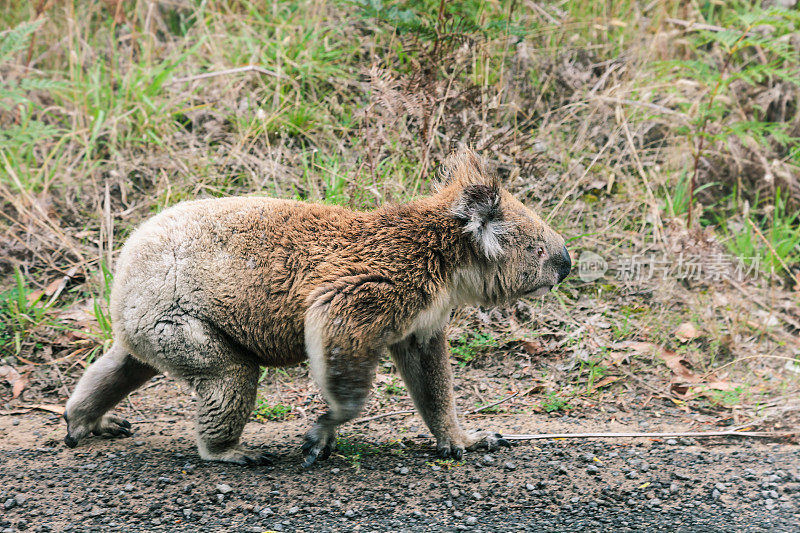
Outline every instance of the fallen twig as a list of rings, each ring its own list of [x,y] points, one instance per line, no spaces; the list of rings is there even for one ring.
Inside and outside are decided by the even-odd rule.
[[[367,422],[373,420],[398,415],[411,414],[415,412],[412,408],[407,410],[403,410],[384,413],[368,417],[358,419],[353,422],[355,424],[359,424]]]
[[[515,392],[515,393],[495,402],[485,405],[481,407],[469,410],[462,413],[465,415],[477,413],[481,411],[485,410],[498,405],[507,401],[519,395],[519,391]]]
[[[417,412],[413,409],[407,409],[384,413],[358,419],[353,422],[355,424],[359,424],[378,419],[387,417],[411,414]],[[518,391],[500,400],[477,408],[468,410],[463,413],[463,415],[470,415],[491,408],[507,401],[519,395],[519,391]],[[524,392],[523,396],[529,392],[531,390]]]
[[[267,69],[257,65],[246,65],[248,66],[239,67],[217,71],[209,72],[183,78],[172,79],[171,84],[175,84],[194,81],[213,77],[222,76],[253,71],[259,73],[276,77],[282,79],[286,79],[286,76]]]
[[[661,438],[675,437],[696,438],[728,436],[755,437],[771,437],[775,438],[789,436],[798,434],[798,431],[779,432],[722,430],[723,431],[693,432],[616,432],[604,433],[600,432],[578,433],[525,434],[509,435],[503,434],[503,438],[507,440],[527,440],[580,438]]]

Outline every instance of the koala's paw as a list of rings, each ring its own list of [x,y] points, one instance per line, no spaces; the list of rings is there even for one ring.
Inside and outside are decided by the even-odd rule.
[[[437,443],[437,453],[440,458],[444,459],[448,459],[461,460],[463,456],[466,448],[462,445],[449,442],[445,443]]]
[[[304,458],[302,466],[306,468],[315,463],[318,459],[323,460],[327,459],[335,448],[336,438],[335,432],[327,431],[320,427],[315,426],[305,437],[305,441],[301,448]]]
[[[225,451],[212,453],[207,451],[201,452],[201,457],[205,460],[238,464],[244,466],[249,466],[268,465],[272,464],[272,454],[258,449],[249,449],[242,446],[236,446]]]
[[[69,419],[65,413],[64,417],[68,425],[67,430],[67,434],[64,440],[66,445],[71,448],[77,446],[80,440],[91,433],[97,436],[112,437],[128,437],[132,435],[131,424],[124,419],[115,415],[107,414],[94,422],[84,423]]]
[[[503,438],[501,434],[488,431],[483,431],[479,430],[470,434],[469,439],[471,443],[468,447],[469,450],[484,449],[491,451],[495,451],[502,447],[511,447],[511,443],[507,440]]]
[[[486,449],[493,452],[501,447],[511,447],[510,442],[502,438],[502,434],[485,431],[476,431],[465,435],[460,438],[448,439],[440,439],[437,445],[437,452],[439,456],[444,459],[452,459],[459,460],[463,457],[465,450],[472,451],[478,449]]]

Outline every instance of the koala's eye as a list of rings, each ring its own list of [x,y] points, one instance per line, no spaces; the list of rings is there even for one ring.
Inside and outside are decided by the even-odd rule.
[[[527,247],[528,253],[535,254],[539,258],[545,257],[547,253],[543,245],[531,245]]]

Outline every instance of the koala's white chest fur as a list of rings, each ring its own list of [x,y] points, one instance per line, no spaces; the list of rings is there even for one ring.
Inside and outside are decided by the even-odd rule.
[[[402,334],[401,338],[405,338],[414,333],[423,340],[430,338],[433,334],[443,329],[449,320],[452,311],[455,305],[450,291],[441,291],[435,298],[429,307],[418,313],[406,331]]]

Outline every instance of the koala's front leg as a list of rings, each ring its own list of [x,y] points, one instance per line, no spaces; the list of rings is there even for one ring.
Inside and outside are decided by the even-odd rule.
[[[485,447],[492,450],[502,446],[510,446],[509,442],[496,433],[479,431],[467,432],[462,429],[457,418],[453,390],[453,379],[444,332],[440,330],[425,340],[412,335],[389,348],[392,356],[410,393],[416,407],[437,441],[437,449],[441,457],[459,459],[463,456],[464,450]]]
[[[356,417],[361,411],[370,390],[379,356],[377,352],[372,355],[338,357],[328,352],[323,368],[319,368],[321,362],[311,359],[312,373],[328,405],[328,411],[319,417],[307,434],[302,449],[304,457],[303,466],[308,467],[318,459],[323,460],[329,457],[336,445],[336,431],[338,426]]]

